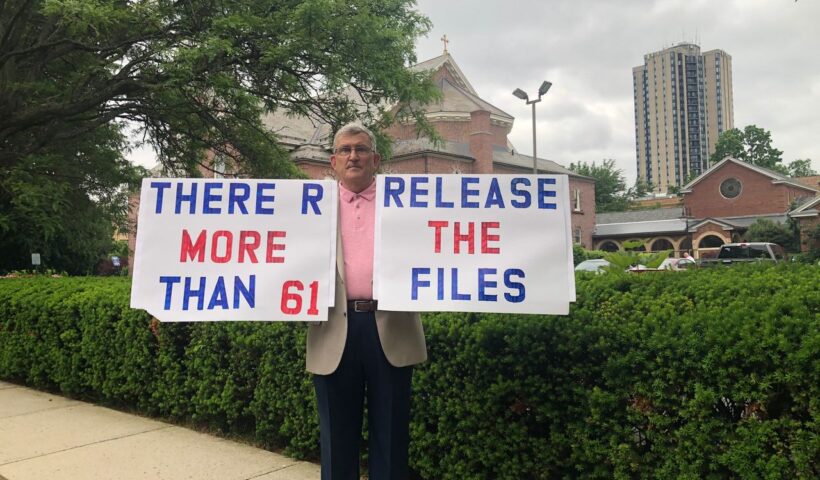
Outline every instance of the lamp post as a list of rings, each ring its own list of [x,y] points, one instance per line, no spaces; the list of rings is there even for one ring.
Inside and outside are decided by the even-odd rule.
[[[543,81],[538,90],[538,99],[529,100],[528,94],[519,88],[516,88],[513,93],[517,97],[525,101],[527,105],[532,105],[533,137],[533,174],[537,174],[537,160],[536,137],[536,125],[535,104],[541,101],[542,96],[545,95],[552,85],[550,81]]]

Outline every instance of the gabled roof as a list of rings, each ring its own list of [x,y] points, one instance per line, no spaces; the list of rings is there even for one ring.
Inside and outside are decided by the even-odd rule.
[[[430,115],[439,112],[443,114],[450,113],[454,114],[463,113],[470,113],[477,110],[483,110],[488,112],[499,120],[511,124],[514,118],[509,114],[489,103],[472,93],[457,85],[455,85],[445,78],[439,80],[439,86],[442,92],[442,100],[436,103],[432,103],[426,106],[426,110]]]
[[[807,217],[816,216],[820,215],[820,196],[816,196],[815,198],[805,203],[787,214],[791,217]]]
[[[721,229],[727,231],[734,230],[735,227],[729,223],[717,218],[708,217],[694,223],[690,224],[688,228],[688,232],[695,232],[704,225],[711,223],[721,227]]]
[[[440,56],[430,59],[410,67],[412,71],[437,71],[443,67],[449,71],[460,87],[461,87],[473,95],[477,96],[477,93],[458,66],[449,53],[445,53]]]
[[[703,225],[709,223],[713,223],[720,226],[724,230],[747,229],[758,220],[763,219],[769,220],[776,223],[783,224],[787,221],[787,214],[769,214],[767,215],[751,215],[731,217],[708,217],[703,219],[690,222],[689,231],[694,232]]]
[[[772,183],[777,184],[786,184],[813,192],[817,192],[817,190],[802,184],[793,178],[781,174],[772,170],[745,162],[731,157],[726,157],[714,165],[689,183],[682,187],[681,193],[691,193],[694,186],[713,173],[728,163],[732,163],[759,173],[772,179]]]

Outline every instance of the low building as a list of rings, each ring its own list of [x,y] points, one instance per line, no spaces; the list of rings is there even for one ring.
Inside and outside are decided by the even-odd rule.
[[[677,257],[689,252],[696,257],[713,256],[724,243],[744,241],[747,229],[760,218],[783,224],[791,217],[808,226],[817,221],[817,189],[773,171],[732,158],[725,158],[681,189],[680,207],[675,207],[612,213],[598,215],[593,240],[594,248],[611,251],[622,249],[625,240],[638,240],[644,243],[644,249],[652,251],[673,250]]]

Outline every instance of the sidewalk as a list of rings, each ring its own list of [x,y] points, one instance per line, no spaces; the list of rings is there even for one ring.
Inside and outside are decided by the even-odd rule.
[[[0,381],[0,479],[5,480],[148,480],[207,479],[230,480],[317,480],[320,476],[319,465],[297,461],[281,455],[169,424],[45,393]]]

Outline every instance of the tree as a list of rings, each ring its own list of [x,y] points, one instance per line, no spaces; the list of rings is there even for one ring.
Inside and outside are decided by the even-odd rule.
[[[415,38],[429,29],[429,21],[413,9],[413,0],[293,0],[223,0],[156,1],[10,0],[0,3],[0,147],[0,269],[19,268],[33,249],[51,253],[49,260],[75,258],[67,268],[78,273],[90,270],[74,264],[92,255],[65,249],[72,229],[98,235],[81,243],[88,246],[104,243],[97,223],[109,225],[125,211],[124,193],[138,175],[121,154],[130,147],[123,134],[125,121],[133,123],[158,152],[160,162],[171,172],[195,176],[209,149],[229,159],[239,174],[260,177],[288,177],[298,174],[284,150],[262,123],[262,113],[277,110],[313,117],[337,126],[356,117],[379,130],[397,119],[413,118],[421,130],[431,130],[418,107],[436,95],[428,73],[410,71]],[[80,212],[88,224],[78,224]],[[389,112],[385,105],[400,105]]]
[[[595,182],[595,191],[596,213],[600,213],[627,210],[633,205],[635,199],[644,196],[652,190],[652,186],[638,179],[634,187],[628,188],[622,170],[616,168],[613,159],[604,159],[599,166],[595,161],[588,165],[586,162],[572,163],[569,168],[576,173],[593,178]]]
[[[778,244],[788,251],[795,251],[799,250],[799,246],[798,239],[794,230],[785,225],[774,222],[764,218],[760,218],[750,225],[746,233],[747,240],[753,242],[770,242]]]
[[[782,152],[771,145],[771,132],[753,125],[748,125],[742,131],[736,128],[724,131],[719,137],[715,147],[715,151],[710,158],[710,163],[714,164],[729,156],[752,164],[770,169],[788,175],[788,171],[782,164]]]
[[[812,169],[811,164],[811,159],[797,159],[789,163],[787,168],[791,177],[805,177],[817,175],[818,173]]]

